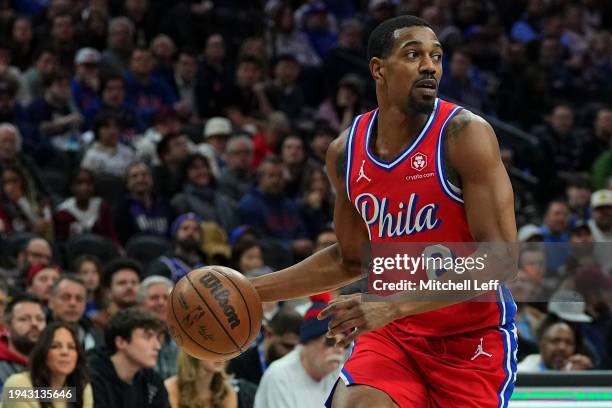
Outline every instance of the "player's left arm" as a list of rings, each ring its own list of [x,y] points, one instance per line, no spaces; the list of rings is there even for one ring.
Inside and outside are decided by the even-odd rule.
[[[482,281],[492,280],[506,281],[512,278],[516,255],[515,245],[516,233],[513,192],[509,178],[501,159],[499,147],[494,131],[486,121],[464,109],[450,121],[445,132],[447,164],[460,179],[467,219],[472,236],[477,242],[494,244],[481,246],[477,252],[471,255],[474,258],[488,252],[485,270],[460,275],[450,270],[440,277],[440,281],[453,281],[460,282],[470,278],[477,278]],[[360,294],[340,297],[320,314],[321,319],[334,315],[329,325],[329,336],[339,336],[341,345],[347,345],[360,334],[377,328],[399,318],[443,308],[469,299],[482,294],[485,290],[454,291],[451,297],[446,292],[422,291],[401,294],[406,300],[387,302],[363,302]],[[341,335],[350,329],[355,329],[348,335]]]

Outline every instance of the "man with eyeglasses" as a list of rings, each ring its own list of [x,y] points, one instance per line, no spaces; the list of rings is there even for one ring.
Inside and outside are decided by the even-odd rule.
[[[236,378],[247,380],[255,384],[259,384],[264,373],[271,363],[281,358],[291,352],[299,342],[299,334],[303,319],[301,315],[291,307],[284,306],[273,317],[270,321],[264,324],[263,333],[257,344],[238,357],[230,361],[227,367],[228,372],[234,374]]]
[[[326,337],[327,328],[330,318],[323,320],[318,320],[317,315],[328,305],[322,302],[315,302],[306,313],[300,329],[300,344],[292,351],[272,364],[265,372],[259,385],[255,400],[254,408],[309,408],[321,405],[321,401],[325,401],[335,383],[341,365],[345,358],[345,351],[343,347],[337,345],[335,339]]]
[[[50,244],[43,238],[36,237],[29,240],[23,248],[18,253],[16,261],[16,268],[12,269],[3,269],[0,271],[8,283],[10,287],[24,285],[27,272],[30,267],[35,264],[46,266],[52,263],[53,257],[53,253]]]
[[[255,180],[255,176],[251,166],[253,161],[254,149],[253,143],[249,137],[242,135],[231,137],[225,148],[225,154],[226,166],[222,169],[218,182],[219,191],[223,193],[237,202],[252,188]]]

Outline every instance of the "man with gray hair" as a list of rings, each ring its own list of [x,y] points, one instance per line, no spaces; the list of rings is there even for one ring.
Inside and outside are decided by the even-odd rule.
[[[139,306],[144,309],[152,313],[158,318],[164,322],[166,321],[166,312],[168,305],[170,294],[174,286],[173,282],[169,279],[165,277],[157,275],[153,275],[144,279],[139,286],[136,299]],[[162,346],[159,352],[155,371],[164,379],[168,378],[176,374],[176,361],[178,353],[178,347],[166,329],[162,342]]]
[[[232,137],[228,142],[225,151],[226,166],[224,167],[218,180],[218,190],[237,202],[251,189],[255,180],[255,176],[252,170],[251,165],[253,159],[254,149],[253,143],[249,137],[242,135]]]
[[[113,74],[121,74],[128,69],[131,56],[134,45],[134,26],[130,19],[124,16],[112,18],[109,24],[108,45],[106,50],[102,53],[101,68],[102,75]]]

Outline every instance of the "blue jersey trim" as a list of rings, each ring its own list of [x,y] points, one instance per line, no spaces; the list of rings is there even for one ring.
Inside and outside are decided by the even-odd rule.
[[[440,185],[447,196],[454,201],[462,205],[465,203],[457,188],[447,181],[443,163],[444,131],[449,121],[458,111],[462,109],[460,106],[456,106],[450,113],[442,125],[438,139],[436,152],[437,178]]]
[[[409,156],[411,152],[415,150],[423,139],[431,127],[438,113],[440,105],[440,100],[436,97],[434,108],[429,117],[425,125],[415,140],[395,159],[389,162],[376,158],[374,154],[370,150],[370,144],[371,130],[378,114],[378,108],[372,117],[367,130],[365,144],[366,144],[365,148],[367,156],[374,164],[383,169],[389,171],[401,163]]]
[[[346,190],[349,202],[351,202],[350,185],[351,168],[352,164],[353,146],[353,139],[356,128],[360,119],[363,115],[359,115],[354,119],[352,124],[351,129],[347,137],[346,143],[347,165],[345,179]],[[328,169],[328,171],[333,171],[333,169]]]

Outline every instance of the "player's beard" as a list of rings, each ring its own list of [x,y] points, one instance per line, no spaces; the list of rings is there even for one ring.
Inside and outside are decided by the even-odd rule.
[[[412,87],[408,95],[406,103],[406,108],[408,113],[425,114],[429,115],[433,110],[435,106],[435,97],[430,100],[419,98],[415,95],[416,88]]]

